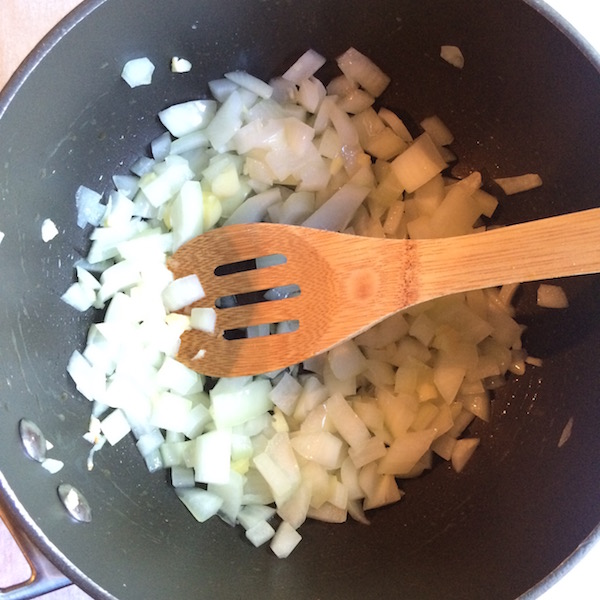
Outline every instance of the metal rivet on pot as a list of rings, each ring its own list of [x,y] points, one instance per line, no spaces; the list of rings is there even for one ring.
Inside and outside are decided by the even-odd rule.
[[[69,484],[64,483],[59,485],[57,490],[60,498],[64,506],[72,517],[81,522],[90,522],[92,517],[91,508],[87,500],[79,490]]]
[[[42,463],[46,457],[46,453],[47,445],[45,437],[39,427],[33,422],[27,419],[21,419],[19,423],[19,432],[24,449],[28,456],[34,460]]]

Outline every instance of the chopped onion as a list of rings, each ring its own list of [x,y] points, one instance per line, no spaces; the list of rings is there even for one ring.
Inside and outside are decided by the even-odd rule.
[[[461,472],[473,454],[480,441],[478,438],[464,438],[457,441],[452,452],[452,457],[451,459],[453,468],[457,472]]]
[[[216,102],[211,100],[192,100],[166,108],[158,113],[159,118],[163,124],[174,137],[181,137],[186,134],[196,131],[204,127],[211,121],[215,114],[217,109]]]
[[[85,186],[80,186],[77,191],[75,196],[77,209],[78,213],[77,218],[77,223],[80,228],[84,228],[88,224],[96,226],[100,224],[107,208],[101,204],[102,196],[96,192]]]
[[[52,458],[46,458],[41,462],[41,466],[45,469],[51,474],[55,474],[61,470],[64,466],[64,462],[60,460]]]
[[[285,79],[297,85],[301,85],[305,81],[309,79],[313,75],[325,64],[326,60],[322,55],[311,49],[309,49],[300,57],[293,64],[282,76]]]
[[[391,166],[399,182],[407,192],[412,192],[425,184],[447,167],[446,163],[439,153],[439,151],[429,135],[425,133],[420,136],[409,146],[407,150],[394,159]]]
[[[127,82],[130,87],[134,88],[139,86],[151,84],[153,75],[155,68],[154,64],[146,57],[140,57],[142,58],[133,59],[126,62],[122,70],[121,77]]]
[[[173,312],[181,309],[205,297],[205,292],[196,274],[194,274],[175,280],[169,283],[162,294],[162,298],[167,310]]]
[[[131,427],[124,412],[120,409],[116,409],[101,421],[101,429],[108,442],[112,445],[116,444],[120,441],[131,431]]]
[[[546,308],[563,309],[568,307],[569,303],[566,294],[563,289],[563,288],[557,285],[545,284],[539,284],[537,291],[537,305]]]
[[[85,437],[91,446],[87,464],[107,440],[113,445],[131,433],[149,471],[171,468],[171,482],[181,500],[200,523],[217,516],[230,525],[241,524],[249,544],[259,546],[269,541],[276,556],[287,557],[301,539],[297,530],[308,517],[339,524],[349,517],[368,525],[366,511],[398,501],[405,495],[395,478],[412,478],[432,467],[434,452],[460,472],[480,441],[464,436],[473,419],[490,420],[491,389],[504,384],[508,375],[541,363],[521,349],[522,328],[515,320],[511,303],[515,286],[455,295],[405,310],[322,355],[261,376],[210,380],[175,360],[182,332],[194,328],[216,335],[218,310],[195,306],[205,291],[195,275],[175,280],[166,265],[168,257],[185,242],[216,226],[267,220],[379,237],[410,238],[464,235],[479,230],[482,216],[491,218],[499,201],[482,189],[478,170],[459,181],[441,175],[455,155],[446,147],[454,138],[438,116],[422,120],[423,134],[414,139],[398,115],[388,109],[371,107],[390,81],[383,71],[353,47],[337,59],[342,73],[326,85],[315,76],[325,59],[310,49],[282,76],[266,82],[240,70],[208,83],[213,97],[170,106],[158,114],[166,130],[150,143],[152,157],[139,157],[127,174],[113,175],[114,188],[103,196],[81,185],[76,194],[79,227],[93,224],[89,254],[77,263],[77,279],[61,298],[78,310],[105,309],[103,320],[90,328],[85,350],[71,354],[67,369],[80,393],[92,402],[92,419]],[[248,328],[248,336],[295,331],[298,321]],[[265,300],[283,300],[301,293],[297,285],[285,285],[265,291]],[[281,255],[257,259],[257,268],[281,263]],[[198,347],[195,359],[200,371],[206,348]]]
[[[542,185],[542,180],[539,175],[530,173],[522,175],[502,178],[495,178],[494,181],[501,187],[505,194],[511,195],[533,189]]]
[[[214,334],[216,325],[217,315],[215,309],[210,307],[206,308],[193,308],[190,317],[191,317],[190,324],[192,328],[203,331],[210,334]]]
[[[42,222],[41,231],[41,237],[44,242],[48,242],[55,238],[59,233],[59,232],[55,224],[51,219],[47,218]]]
[[[245,534],[247,538],[255,547],[259,547],[271,539],[275,535],[275,531],[271,525],[265,521],[260,521],[246,530]]]
[[[286,521],[282,521],[277,530],[271,542],[270,547],[278,558],[286,558],[294,549],[302,539],[301,535],[288,523]]]
[[[347,227],[359,206],[364,200],[369,192],[369,188],[351,183],[347,183],[336,192],[319,208],[301,224],[304,226],[319,229],[325,229],[335,231],[342,231]]]
[[[356,82],[374,97],[378,97],[385,89],[389,84],[390,78],[366,56],[354,48],[350,48],[337,58],[337,63],[341,71],[350,79]]]
[[[248,90],[263,98],[267,99],[270,98],[273,93],[273,89],[270,85],[248,73],[244,71],[234,71],[225,74],[224,77],[232,81],[239,86]]]

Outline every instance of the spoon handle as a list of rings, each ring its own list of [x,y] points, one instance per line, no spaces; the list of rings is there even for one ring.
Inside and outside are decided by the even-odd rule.
[[[519,282],[532,281],[600,272],[600,207],[583,211],[486,231],[480,234],[457,237],[418,241],[415,249],[420,267],[419,288],[418,292],[420,301],[446,294]]]

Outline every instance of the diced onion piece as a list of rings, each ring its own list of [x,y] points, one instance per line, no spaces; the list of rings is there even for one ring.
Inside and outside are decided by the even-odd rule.
[[[41,462],[41,466],[45,469],[51,474],[55,474],[61,470],[64,466],[64,462],[60,460],[52,458],[46,458]]]
[[[308,512],[308,516],[316,520],[332,523],[344,523],[347,519],[347,512],[346,507],[342,508],[335,506],[329,502],[326,502],[318,508],[311,507]]]
[[[353,446],[349,449],[348,454],[356,468],[360,468],[385,456],[387,450],[383,440],[375,436],[365,441],[364,443]],[[383,418],[380,426],[383,428]]]
[[[202,523],[206,521],[217,514],[223,503],[223,499],[217,495],[200,488],[187,489],[183,488],[177,488],[176,494],[194,517],[198,521]]]
[[[213,483],[209,482],[207,486],[207,491],[214,493],[223,499],[223,503],[218,513],[219,517],[231,526],[235,526],[242,505],[243,497],[244,477],[232,467],[229,471],[229,479],[222,483]]]
[[[59,233],[59,232],[54,222],[51,219],[47,218],[42,222],[41,231],[41,236],[43,241],[47,243],[56,237]]]
[[[171,71],[174,73],[185,73],[190,71],[192,67],[192,63],[189,60],[175,56],[171,60]]]
[[[214,334],[216,325],[217,315],[215,309],[208,307],[206,308],[193,308],[190,317],[190,324],[193,329],[200,330],[210,334]]]
[[[361,469],[359,475],[359,483],[365,494],[365,498],[363,502],[363,509],[368,510],[397,502],[401,499],[404,493],[398,487],[394,476],[390,475],[384,475],[377,473],[377,463],[370,463]]]
[[[338,100],[338,105],[341,109],[350,114],[357,114],[369,108],[375,101],[374,97],[370,94],[359,88],[353,90]]]
[[[350,79],[355,81],[374,97],[378,97],[385,89],[389,85],[390,79],[385,73],[366,56],[354,48],[350,48],[336,59],[340,70]]]
[[[563,288],[557,285],[545,284],[539,284],[537,291],[537,305],[544,308],[563,309],[569,307],[568,299]]]
[[[459,47],[452,45],[442,45],[440,50],[440,54],[441,58],[453,66],[461,70],[464,66],[465,61],[462,52]]]
[[[251,527],[247,529],[245,533],[246,537],[255,547],[259,547],[271,539],[275,536],[275,531],[271,525],[265,521],[259,521]]]
[[[319,229],[324,229],[334,231],[342,231],[347,227],[359,206],[364,201],[370,190],[368,187],[358,185],[351,183],[346,183],[324,203],[309,217],[301,224],[305,227],[309,227]]]
[[[297,102],[309,112],[314,114],[318,109],[322,101],[326,95],[326,91],[321,81],[313,77],[309,77],[301,81],[297,95]]]
[[[408,432],[395,438],[384,457],[378,462],[378,473],[399,476],[397,477],[405,476],[411,471],[429,448],[436,434],[435,430],[421,430],[423,431]]]
[[[340,394],[334,394],[326,402],[327,413],[340,436],[352,447],[356,447],[368,442],[371,438],[370,433],[364,423],[353,410],[344,397]]]
[[[176,432],[184,432],[192,406],[192,402],[187,398],[171,392],[163,392],[154,397],[152,401],[152,408],[149,421],[152,426]]]
[[[140,187],[143,192],[145,197],[153,207],[158,207],[170,200],[179,192],[185,182],[191,180],[194,174],[186,160],[178,156],[174,155],[166,158],[164,164],[165,168],[159,173],[154,173],[140,182]]]
[[[495,178],[494,181],[501,187],[505,194],[511,195],[533,189],[542,185],[542,179],[537,173],[530,173],[521,175],[501,178]]]
[[[136,446],[143,457],[146,457],[151,455],[163,445],[165,441],[163,434],[159,429],[153,429],[140,436],[136,443]]]
[[[410,133],[401,119],[394,113],[390,110],[384,107],[381,107],[378,112],[378,116],[402,139],[406,142],[413,142],[413,137]]]
[[[68,304],[80,312],[84,312],[93,306],[96,300],[96,294],[94,290],[85,285],[80,282],[75,282],[61,295],[61,300]]]
[[[152,78],[155,68],[154,64],[146,57],[140,57],[142,58],[133,59],[126,62],[122,70],[121,76],[128,84],[132,88],[144,85],[148,85],[152,83]]]
[[[314,432],[301,433],[291,438],[291,444],[295,451],[301,456],[307,459],[315,462],[323,466],[327,469],[339,468],[343,459],[343,445],[341,439],[335,435],[325,431]]]
[[[165,159],[170,152],[171,144],[171,136],[169,132],[165,132],[159,136],[151,141],[151,151],[153,158],[157,161],[161,161]]]
[[[454,140],[454,137],[452,133],[441,119],[437,115],[433,115],[422,120],[420,124],[423,128],[431,137],[436,144],[440,146],[446,146],[452,144]]]
[[[228,225],[254,222],[258,222],[264,219],[267,214],[268,208],[281,200],[281,189],[277,186],[266,191],[258,193],[250,197],[244,202],[233,213],[223,224]]]
[[[270,398],[271,386],[270,381],[258,379],[246,383],[242,381],[234,387],[226,388],[215,386],[209,394],[212,402],[211,413],[216,425],[219,429],[240,425],[272,409],[273,405]]]
[[[221,151],[243,125],[242,114],[245,108],[242,96],[236,89],[228,97],[222,105],[218,109],[216,113],[206,128],[206,132],[208,139],[214,148]]]
[[[235,82],[229,79],[223,78],[219,78],[221,79],[211,80],[208,84],[209,88],[212,95],[218,102],[223,103],[227,98],[233,91],[238,89],[239,87]]]
[[[238,515],[238,521],[243,528],[247,530],[261,522],[270,520],[276,513],[276,509],[270,506],[257,504],[248,504],[241,509]]]
[[[461,472],[473,454],[480,442],[480,438],[465,438],[457,440],[457,441],[452,452],[452,456],[451,461],[453,468],[456,472]]]
[[[5,233],[1,231],[0,232],[0,243],[2,243],[2,241],[3,241],[5,237]]]
[[[207,483],[224,484],[228,482],[230,477],[231,447],[231,432],[224,429],[206,432],[196,438],[195,443],[193,465],[196,482]]]
[[[181,245],[204,232],[204,198],[200,182],[196,181],[186,181],[181,187],[180,191],[173,200],[170,207],[170,217],[173,234],[173,251],[177,250]]]
[[[542,359],[537,357],[527,356],[525,359],[525,363],[533,366],[540,367],[544,364],[543,363]]]
[[[402,153],[390,164],[398,180],[407,192],[413,192],[431,179],[445,169],[447,165],[441,156],[434,142],[428,134],[426,132],[420,136]]]
[[[131,427],[125,414],[121,409],[116,409],[102,420],[100,425],[103,434],[111,445],[115,445],[131,431]]]
[[[175,280],[168,284],[163,293],[162,298],[166,308],[172,312],[179,310],[205,297],[205,292],[196,274],[192,274]]]
[[[271,542],[270,547],[271,549],[278,558],[285,558],[289,556],[302,539],[302,537],[290,524],[285,521],[282,521],[277,530]]]
[[[295,409],[298,400],[303,390],[301,384],[292,376],[287,371],[270,393],[270,398],[274,405],[278,407],[285,415],[292,415]]]
[[[193,100],[171,106],[159,112],[158,117],[163,124],[175,137],[179,137],[206,127],[215,115],[218,106],[214,100]]]
[[[244,71],[234,71],[225,74],[224,77],[235,83],[239,86],[248,90],[263,98],[267,99],[271,97],[273,93],[273,89],[270,85],[258,78]]]
[[[366,367],[366,358],[353,340],[349,340],[336,346],[329,351],[328,356],[328,360],[333,374],[339,379],[345,379],[349,377],[355,377],[364,371]]]
[[[77,211],[77,223],[80,228],[84,228],[88,223],[97,227],[101,222],[106,210],[105,206],[101,204],[102,196],[98,193],[85,186],[79,186],[75,196]]]
[[[311,76],[325,64],[326,60],[322,55],[311,49],[309,49],[295,61],[293,65],[282,75],[282,78],[299,85]]]

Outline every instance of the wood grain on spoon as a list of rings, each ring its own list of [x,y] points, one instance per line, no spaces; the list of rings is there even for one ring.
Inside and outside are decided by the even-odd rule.
[[[191,368],[211,376],[226,377],[263,373],[300,362],[360,333],[391,314],[418,303],[455,293],[505,284],[600,272],[600,208],[453,238],[418,240],[390,240],[355,236],[299,227],[264,223],[231,226],[211,231],[185,244],[170,258],[169,267],[177,278],[195,273],[204,287],[207,297],[193,306],[215,306],[216,299],[293,284],[300,288],[300,295],[290,298],[217,309],[217,330],[214,335],[194,330],[183,333],[177,358]],[[294,332],[253,338],[225,339],[222,332],[267,323],[289,321],[299,321],[299,328]],[[284,264],[217,276],[214,269],[219,266],[277,254],[287,257]]]

